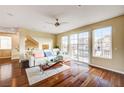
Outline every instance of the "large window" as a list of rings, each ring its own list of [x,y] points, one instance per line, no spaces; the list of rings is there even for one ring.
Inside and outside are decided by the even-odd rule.
[[[70,54],[73,59],[77,59],[77,58],[78,54],[77,56],[78,48],[77,50],[78,46],[78,34],[72,34],[70,37]]]
[[[0,36],[0,49],[11,49],[12,45],[11,46],[12,40],[11,42],[11,37],[4,36]]]
[[[89,33],[87,32],[83,32],[79,34],[79,38],[78,47],[78,55],[79,61],[87,62],[88,64],[89,60],[89,41],[88,43]]]
[[[63,36],[61,40],[61,50],[62,50],[64,54],[68,54],[68,36]]]
[[[111,59],[112,57],[112,27],[110,26],[108,27],[106,27],[94,30],[93,33],[93,56],[96,57],[106,58]]]

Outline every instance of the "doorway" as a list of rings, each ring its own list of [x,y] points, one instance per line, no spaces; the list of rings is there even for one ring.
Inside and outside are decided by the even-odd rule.
[[[90,59],[89,55],[90,57],[89,48],[89,32],[81,32],[83,33],[76,34],[72,34],[70,37],[70,55],[72,59],[80,62],[89,63]]]

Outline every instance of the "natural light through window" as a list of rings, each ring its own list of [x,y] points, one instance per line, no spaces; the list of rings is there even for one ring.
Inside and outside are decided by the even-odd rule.
[[[110,59],[112,58],[112,27],[110,26],[108,27],[106,27],[94,30],[93,33],[93,55],[94,57],[98,57]]]
[[[79,34],[79,38],[78,47],[78,53],[79,61],[87,62],[88,64],[89,60],[88,61],[89,58],[89,45],[88,47],[89,43],[88,44],[89,33],[87,32],[83,32]]]
[[[61,48],[64,54],[68,54],[68,36],[63,36],[61,40],[61,45],[62,43]]]
[[[78,48],[77,50],[78,46],[78,34],[73,34],[71,35],[70,36],[70,52],[71,56],[73,59],[77,59]]]
[[[11,37],[5,36],[0,36],[0,49],[11,49],[12,45]]]

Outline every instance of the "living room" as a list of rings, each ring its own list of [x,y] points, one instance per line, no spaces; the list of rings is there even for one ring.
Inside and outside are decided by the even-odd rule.
[[[52,6],[48,5],[44,6],[40,5],[29,6],[31,5],[13,6],[5,5],[0,7],[0,20],[1,18],[0,25],[0,86],[3,87],[65,87],[124,87],[124,62],[123,64],[124,56],[124,41],[124,5],[119,5],[109,6],[111,5],[102,6],[94,5],[96,6],[88,5],[85,6],[81,5],[54,5]]]

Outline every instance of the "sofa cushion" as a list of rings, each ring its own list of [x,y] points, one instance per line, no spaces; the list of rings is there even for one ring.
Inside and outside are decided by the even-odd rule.
[[[45,52],[46,57],[48,57],[53,56],[51,52]]]
[[[61,49],[56,48],[52,50],[54,55],[57,56],[59,54],[60,50]]]
[[[43,58],[45,56],[40,53],[37,53],[32,55],[36,58]]]
[[[51,50],[44,50],[44,53],[46,57],[49,57],[54,56],[53,51]]]
[[[44,54],[43,50],[37,49],[36,49],[32,51],[32,54],[42,54],[43,57],[44,55]]]
[[[35,61],[34,59],[35,66],[38,65],[42,64],[43,65],[47,63],[48,63],[48,61],[46,57],[42,58],[35,58]]]

